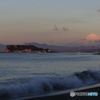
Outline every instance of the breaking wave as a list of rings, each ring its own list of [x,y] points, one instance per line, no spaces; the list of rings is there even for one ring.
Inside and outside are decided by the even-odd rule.
[[[18,85],[14,85],[3,87],[0,88],[0,98],[15,98],[22,97],[30,95],[34,95],[50,92],[64,90],[75,88],[88,85],[89,84],[94,84],[92,83],[98,82],[99,84],[100,80],[100,71],[93,71],[89,70],[87,71],[79,72],[75,72],[73,75],[61,78],[57,78],[56,76],[56,78],[40,77],[36,77],[31,81],[27,83],[19,83]]]

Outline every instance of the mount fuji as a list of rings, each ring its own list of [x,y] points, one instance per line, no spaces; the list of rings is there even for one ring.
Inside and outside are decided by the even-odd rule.
[[[67,44],[67,46],[76,47],[83,46],[87,47],[94,46],[100,46],[100,35],[95,34],[91,34],[82,39],[74,42],[72,43]]]

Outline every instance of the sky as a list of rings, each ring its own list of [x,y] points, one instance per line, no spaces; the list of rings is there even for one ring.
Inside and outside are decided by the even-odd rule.
[[[27,43],[32,42],[41,43],[41,44],[45,43],[51,45],[61,45],[63,46],[67,44],[68,43],[78,40],[85,37],[90,34],[93,33],[100,35],[100,0],[0,0],[0,43],[3,44],[24,44],[25,41]]]

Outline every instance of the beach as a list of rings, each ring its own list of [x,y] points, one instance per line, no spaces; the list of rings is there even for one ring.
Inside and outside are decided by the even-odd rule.
[[[83,87],[74,89],[66,90],[58,92],[50,93],[37,96],[33,97],[20,98],[20,100],[100,100],[100,83],[96,84],[90,85]],[[93,92],[97,92],[98,94],[98,96],[77,96],[71,97],[70,94],[71,91],[77,92],[81,92],[79,93],[84,92],[89,92],[87,93]],[[16,100],[18,100],[17,98]]]

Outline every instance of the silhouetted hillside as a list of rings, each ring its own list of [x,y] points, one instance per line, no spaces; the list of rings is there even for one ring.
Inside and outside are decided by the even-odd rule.
[[[29,45],[33,45],[38,47],[41,48],[45,49],[48,48],[51,50],[56,51],[63,51],[68,49],[68,47],[66,46],[62,46],[50,45],[45,44],[33,43],[26,43]]]

